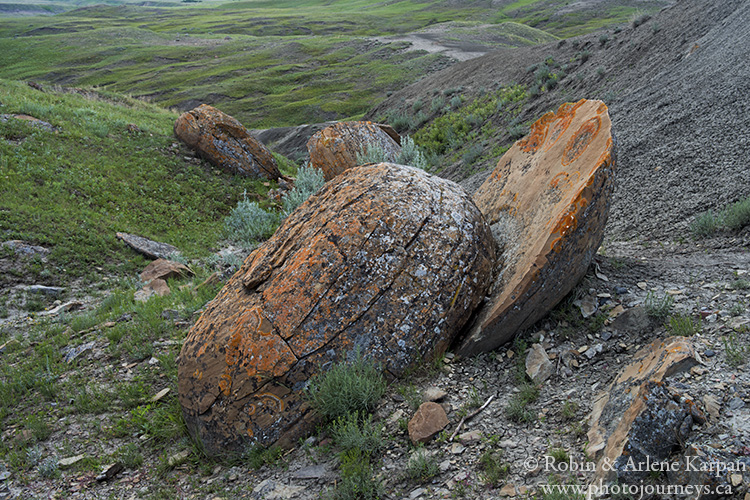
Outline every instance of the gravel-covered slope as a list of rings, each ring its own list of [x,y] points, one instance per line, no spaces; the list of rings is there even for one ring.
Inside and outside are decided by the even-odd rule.
[[[582,64],[571,63],[571,70],[556,88],[533,99],[522,112],[521,119],[531,121],[563,102],[587,98],[602,98],[609,106],[618,143],[618,182],[608,228],[610,238],[676,238],[684,234],[695,215],[710,208],[719,208],[750,194],[750,172],[748,168],[750,109],[750,0],[730,0],[719,2],[704,0],[684,0],[674,3],[643,23],[547,45],[500,51],[455,65],[398,92],[371,112],[370,117],[384,116],[389,109],[402,108],[421,96],[430,96],[434,91],[462,85],[467,93],[516,82],[530,84],[534,76],[527,68],[550,57],[562,62],[574,61],[583,50],[591,56]],[[476,187],[492,168],[487,170],[464,182],[468,188]]]

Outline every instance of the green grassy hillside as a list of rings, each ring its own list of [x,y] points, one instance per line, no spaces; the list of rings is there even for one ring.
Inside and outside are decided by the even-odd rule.
[[[96,279],[103,273],[131,273],[142,268],[145,261],[116,239],[115,232],[133,233],[175,245],[188,257],[206,255],[222,236],[222,221],[246,191],[263,193],[269,188],[259,182],[227,175],[192,157],[173,137],[172,128],[176,115],[140,101],[109,93],[84,96],[73,93],[39,91],[21,83],[0,80],[0,115],[28,114],[47,122],[56,128],[52,131],[14,118],[0,119],[0,241],[18,239],[51,248],[50,265],[44,267],[44,275],[34,277],[48,281],[86,276]]]

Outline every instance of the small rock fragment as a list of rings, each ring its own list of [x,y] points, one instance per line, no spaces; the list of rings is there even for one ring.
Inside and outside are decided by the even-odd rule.
[[[545,381],[551,376],[554,371],[554,367],[543,347],[539,344],[533,344],[527,356],[525,364],[526,368],[526,372],[533,382],[540,383]]]
[[[121,463],[117,462],[108,465],[104,467],[102,471],[96,478],[97,482],[109,481],[122,471],[124,467]]]
[[[444,398],[447,394],[447,392],[443,390],[436,387],[428,387],[423,393],[423,401],[428,402],[434,402],[439,401]]]
[[[414,444],[419,443],[424,443],[430,440],[448,425],[448,418],[442,406],[434,402],[426,402],[421,405],[412,419],[408,422],[408,431],[410,439]]]
[[[85,453],[71,457],[63,458],[58,461],[58,466],[61,468],[65,468],[70,466],[84,459],[86,457]]]

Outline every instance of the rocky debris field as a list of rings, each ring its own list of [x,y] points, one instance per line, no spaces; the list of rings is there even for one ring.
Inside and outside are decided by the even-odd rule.
[[[707,416],[707,423],[694,426],[682,448],[700,444],[742,459],[750,453],[750,377],[746,366],[750,319],[750,261],[746,231],[737,238],[719,237],[701,244],[605,242],[581,285],[562,304],[513,343],[473,358],[460,358],[451,353],[390,385],[374,414],[374,423],[383,431],[383,449],[375,458],[375,477],[383,484],[386,499],[444,498],[543,498],[543,486],[556,483],[586,485],[595,475],[590,468],[572,473],[558,464],[564,462],[584,464],[589,424],[587,417],[598,394],[606,388],[642,346],[674,334],[686,334],[702,363],[665,381],[690,400]],[[84,474],[65,473],[56,480],[30,474],[23,478],[0,470],[0,498],[60,497],[83,498],[155,498],[165,480],[183,498],[207,499],[261,498],[317,499],[333,490],[340,479],[338,452],[326,430],[320,430],[271,462],[255,470],[247,463],[210,462],[165,448],[165,458],[147,454],[141,467]],[[122,363],[108,354],[106,343],[97,340],[77,354],[82,360],[75,375],[94,380],[113,369],[119,378],[133,380],[148,373],[159,373],[159,353],[176,347],[158,344],[154,356],[139,363]],[[73,450],[64,442],[88,442],[99,425],[113,426],[107,415],[88,416],[62,433],[54,433],[44,445],[64,464],[85,452],[86,448]],[[444,408],[449,423],[424,445],[413,445],[406,426],[424,400],[433,400]],[[530,390],[518,373],[525,371],[526,353],[531,344],[540,344],[550,362],[546,379]],[[742,498],[750,483],[750,474],[726,476],[735,498]],[[690,327],[670,323],[670,317],[690,317]],[[651,484],[668,484],[667,476],[653,476]],[[119,439],[104,448],[118,447]]]

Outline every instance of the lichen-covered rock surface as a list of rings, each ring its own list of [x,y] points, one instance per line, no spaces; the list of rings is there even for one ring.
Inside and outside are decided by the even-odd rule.
[[[250,444],[289,446],[313,428],[316,418],[302,396],[309,378],[334,363],[352,358],[359,351],[396,377],[409,368],[444,351],[483,298],[491,282],[496,258],[495,242],[479,210],[460,186],[411,167],[380,163],[349,170],[331,182],[292,213],[272,237],[254,251],[206,309],[187,337],[179,359],[179,398],[189,430],[201,440],[210,454],[241,450]]]
[[[530,134],[517,142],[500,160],[495,170],[473,195],[475,201],[504,247],[503,256],[506,265],[494,284],[491,301],[484,307],[468,334],[456,351],[461,355],[471,355],[494,349],[513,338],[516,333],[538,321],[572,289],[583,276],[602,240],[614,186],[615,146],[607,107],[600,101],[582,100],[576,103],[565,103],[555,112],[549,112],[532,125]]]
[[[309,139],[307,146],[312,166],[321,170],[327,182],[346,170],[358,165],[357,154],[373,146],[383,149],[387,158],[395,159],[401,150],[400,143],[396,140],[398,136],[392,128],[366,121],[359,122],[339,122],[317,132]]]
[[[254,138],[238,120],[206,104],[202,105],[182,114],[175,122],[174,131],[176,137],[209,161],[229,173],[258,178],[274,180],[281,176],[277,164],[270,150]]]
[[[646,460],[656,463],[667,458],[671,452],[686,436],[695,420],[704,419],[694,403],[671,397],[664,384],[665,378],[689,370],[700,362],[691,341],[683,337],[671,337],[666,339],[658,339],[636,352],[631,363],[622,370],[608,388],[598,395],[589,416],[589,424],[587,453],[590,459],[598,459],[596,478],[608,481],[617,478],[623,481],[632,482],[643,479],[638,473],[647,474]],[[628,467],[631,460],[644,466]]]

